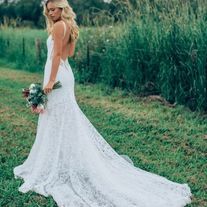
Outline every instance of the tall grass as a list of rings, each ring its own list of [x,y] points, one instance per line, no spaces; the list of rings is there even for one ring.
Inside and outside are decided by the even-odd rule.
[[[207,111],[207,5],[204,0],[182,1],[174,0],[169,2],[161,0],[157,1],[153,0],[141,0],[136,2],[136,10],[129,6],[129,14],[124,23],[115,25],[91,28],[81,28],[80,39],[78,43],[75,56],[70,61],[73,65],[76,78],[79,82],[91,82],[93,83],[102,82],[112,87],[119,87],[139,95],[158,94],[166,98],[169,102],[187,105],[193,110],[198,110]],[[9,62],[16,61],[19,68],[25,68],[29,70],[38,70],[43,68],[46,55],[46,44],[41,47],[41,55],[37,55],[39,49],[35,48],[35,38],[39,37],[43,43],[46,39],[46,34],[42,31],[17,30],[15,36],[12,29],[0,30],[0,42],[1,50],[0,55]],[[23,36],[28,47],[23,50]]]
[[[17,29],[13,28],[9,28],[1,27],[0,36],[0,49],[1,47],[0,54],[1,58],[6,60],[9,63],[15,63],[15,67],[20,68],[22,68],[31,71],[37,71],[42,69],[43,67],[43,62],[45,61],[46,57],[46,47],[45,38],[46,34],[37,30],[31,30],[28,28]],[[36,41],[38,41],[42,42],[41,47],[40,47],[37,52],[36,45]],[[41,53],[41,56],[37,55],[37,53]]]

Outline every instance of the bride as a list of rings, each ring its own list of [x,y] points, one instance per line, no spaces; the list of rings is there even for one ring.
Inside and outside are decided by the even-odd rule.
[[[48,51],[44,71],[44,75],[43,88],[48,97],[47,107],[44,113],[39,114],[35,141],[27,158],[23,164],[16,166],[13,170],[15,178],[21,178],[25,182],[17,189],[23,193],[33,191],[46,197],[52,196],[57,205],[61,207],[170,207],[182,207],[191,202],[191,191],[187,183],[182,184],[171,181],[166,178],[153,173],[148,172],[134,166],[132,161],[127,155],[119,155],[105,140],[83,113],[77,104],[74,92],[74,76],[67,58],[73,55],[78,37],[78,27],[75,20],[76,15],[66,0],[48,0],[44,5],[44,14],[46,18],[47,28],[49,35],[47,42],[47,47]],[[61,81],[62,87],[56,90],[51,90],[56,81]]]

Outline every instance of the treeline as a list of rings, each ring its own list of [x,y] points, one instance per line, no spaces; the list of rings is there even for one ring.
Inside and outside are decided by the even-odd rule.
[[[109,2],[111,3],[101,0],[90,0],[86,1],[82,0],[70,0],[69,3],[77,15],[77,21],[79,25],[89,26],[98,25],[110,24],[115,22],[122,21],[126,18],[126,16],[129,12],[130,8],[136,8],[136,1],[132,0],[128,1],[124,0],[113,0]],[[27,26],[39,28],[44,28],[45,26],[44,18],[42,14],[43,8],[43,4],[42,0],[22,0],[14,1],[3,0],[0,4],[0,23],[5,23],[11,26]]]
[[[77,21],[79,25],[88,26],[94,26],[109,25],[120,22],[123,22],[136,11],[142,17],[146,14],[151,14],[157,19],[159,15],[168,14],[176,8],[178,13],[180,9],[184,7],[189,10],[184,14],[188,16],[192,14],[198,18],[200,10],[200,5],[204,5],[205,9],[206,0],[181,0],[183,1],[177,0],[168,1],[162,0],[90,0],[86,1],[82,0],[70,0],[69,3],[77,15]],[[0,0],[0,24],[7,24],[14,27],[23,26],[27,26],[35,28],[44,28],[45,26],[44,16],[42,15],[43,7],[43,0]]]

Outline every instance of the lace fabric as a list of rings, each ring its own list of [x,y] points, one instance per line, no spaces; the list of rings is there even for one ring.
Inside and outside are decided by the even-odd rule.
[[[74,76],[68,60],[65,61],[61,60],[56,79],[62,83],[62,88],[55,90],[48,94],[48,104],[45,113],[39,114],[37,126],[36,137],[29,154],[26,160],[20,165],[15,167],[13,170],[15,178],[22,178],[25,182],[17,189],[23,193],[33,191],[46,197],[51,195],[59,207],[67,207],[182,207],[191,202],[191,191],[187,183],[182,184],[171,181],[164,177],[143,170],[133,165],[133,161],[126,155],[120,155],[110,146],[85,115],[77,104],[74,92]],[[45,66],[43,85],[47,84],[51,70],[53,41],[50,35],[47,40],[48,56]]]

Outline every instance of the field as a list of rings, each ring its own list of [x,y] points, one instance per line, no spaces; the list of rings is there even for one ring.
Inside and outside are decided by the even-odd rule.
[[[136,166],[148,171],[167,177],[169,179],[182,183],[188,183],[193,192],[193,203],[187,207],[203,207],[207,206],[206,190],[207,188],[206,182],[207,178],[206,170],[207,132],[207,119],[204,114],[196,112],[192,112],[186,107],[179,105],[172,107],[159,100],[146,97],[139,97],[116,88],[113,90],[109,87],[99,84],[79,84],[75,84],[75,92],[77,100],[81,109],[110,145],[120,154],[127,154],[134,162]],[[35,193],[31,192],[24,194],[18,192],[18,188],[23,180],[15,180],[13,176],[13,168],[21,163],[25,160],[34,141],[38,116],[31,113],[25,106],[25,101],[21,96],[21,89],[28,86],[32,82],[36,81],[41,82],[43,77],[42,73],[37,73],[21,70],[15,70],[1,67],[0,72],[0,146],[0,206],[5,207],[39,207],[41,206],[54,207],[55,203],[51,197],[46,198]]]

